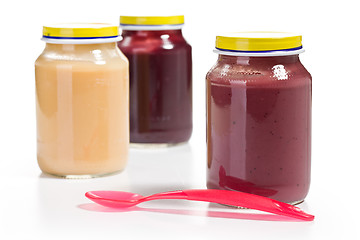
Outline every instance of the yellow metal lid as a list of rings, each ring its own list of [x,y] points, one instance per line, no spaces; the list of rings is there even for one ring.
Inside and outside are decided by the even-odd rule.
[[[120,16],[120,25],[122,29],[135,29],[133,30],[140,29],[154,29],[152,30],[161,29],[180,29],[184,23],[184,16],[182,15],[178,15],[174,16]]]
[[[220,51],[238,53],[260,53],[283,52],[292,52],[291,54],[295,54],[292,51],[297,51],[302,50],[302,36],[297,34],[281,32],[238,32],[222,35],[216,36],[216,49]]]
[[[86,40],[89,42],[104,42],[102,41],[108,42],[116,40],[119,36],[119,32],[118,27],[110,24],[102,23],[65,23],[63,24],[56,24],[43,26],[43,40],[47,41],[56,40]]]

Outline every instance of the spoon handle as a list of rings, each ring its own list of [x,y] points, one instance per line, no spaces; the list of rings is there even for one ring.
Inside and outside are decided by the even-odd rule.
[[[258,210],[275,214],[282,215],[299,219],[307,221],[312,221],[314,218],[314,216],[304,212],[299,208],[292,205],[288,204],[265,197],[260,196],[243,192],[223,190],[203,189],[188,190],[176,191],[155,194],[145,198],[142,200],[146,201],[158,199],[185,199],[189,200],[210,202],[241,207]]]

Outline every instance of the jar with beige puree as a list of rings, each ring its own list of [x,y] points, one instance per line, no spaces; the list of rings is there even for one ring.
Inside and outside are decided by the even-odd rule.
[[[43,39],[46,43],[45,49],[35,62],[37,126],[37,157],[39,166],[43,172],[62,177],[72,178],[93,177],[110,174],[121,170],[125,167],[127,160],[129,139],[128,80],[128,61],[116,46],[116,42],[119,41],[118,27],[105,24],[59,24],[50,26],[43,26]]]

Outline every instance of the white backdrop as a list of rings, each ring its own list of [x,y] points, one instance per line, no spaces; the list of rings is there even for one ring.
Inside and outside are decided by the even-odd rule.
[[[93,236],[126,237],[125,239],[139,238],[146,235],[160,238],[175,235],[174,239],[193,236],[210,239],[223,236],[222,226],[229,236],[265,237],[256,230],[262,227],[269,238],[317,239],[321,236],[354,239],[360,236],[357,224],[360,211],[351,207],[347,202],[355,205],[360,196],[359,189],[360,179],[359,175],[360,119],[359,115],[360,93],[359,57],[360,21],[359,8],[355,1],[348,0],[338,1],[292,1],[288,0],[256,1],[194,1],[149,1],[95,0],[79,1],[72,0],[52,1],[14,1],[1,2],[0,55],[0,171],[0,239],[24,239],[31,234],[43,240],[52,236],[65,237],[87,236],[87,232]],[[80,194],[78,205],[87,201],[82,197],[84,185],[106,187],[110,178],[81,182],[80,191],[73,187],[76,183],[66,180],[45,179],[37,166],[36,157],[34,62],[46,44],[40,41],[43,24],[62,22],[106,22],[118,24],[120,15],[158,15],[185,14],[184,36],[193,48],[193,87],[194,131],[189,145],[179,155],[195,170],[186,179],[195,183],[178,185],[182,187],[202,187],[205,179],[205,75],[218,58],[213,52],[216,34],[229,31],[262,30],[299,32],[303,35],[303,45],[306,51],[301,56],[301,60],[313,77],[313,121],[312,184],[305,207],[317,216],[317,220],[309,226],[300,223],[296,226],[285,223],[274,226],[267,223],[246,220],[210,221],[199,218],[170,217],[164,221],[156,214],[148,216],[149,228],[142,216],[136,216],[143,220],[142,231],[135,232],[137,222],[133,215],[128,216],[134,224],[125,229],[117,227],[122,221],[112,215],[86,215],[89,222],[78,227],[76,221],[83,221],[69,207],[63,206],[58,214],[40,214],[51,210],[42,208],[44,202],[54,209],[60,201],[56,197],[41,199],[46,192],[59,186],[65,189],[71,189],[71,194]],[[128,171],[137,171],[135,167],[148,166],[144,158],[151,158],[151,154],[132,152]],[[167,231],[162,231],[151,224],[153,217],[156,224],[165,224]],[[250,230],[238,232],[237,227],[246,226]],[[138,177],[139,184],[147,182],[145,178]],[[91,225],[99,219],[104,224]],[[119,181],[124,177],[120,173],[115,180]],[[163,159],[170,158],[173,154],[165,155]],[[167,190],[160,186],[155,190]]]

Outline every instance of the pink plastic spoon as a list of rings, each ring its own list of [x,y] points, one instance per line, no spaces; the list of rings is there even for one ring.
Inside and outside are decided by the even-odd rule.
[[[126,208],[131,207],[146,201],[164,199],[179,199],[199,201],[210,202],[235,206],[258,210],[284,216],[292,217],[306,221],[312,221],[315,216],[303,212],[300,208],[281,202],[268,198],[256,195],[241,192],[224,190],[201,189],[197,190],[183,190],[160,193],[145,197],[141,195],[129,192],[113,191],[91,191],[86,193],[85,196],[91,200],[103,206],[114,208]]]

